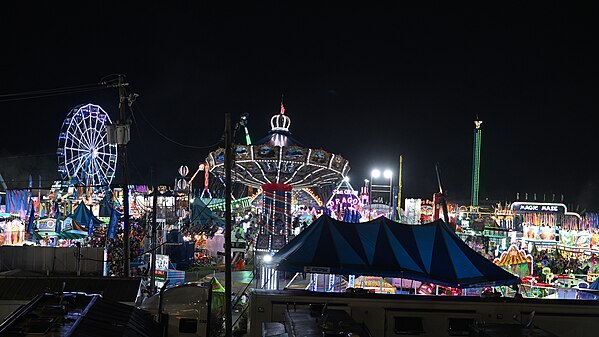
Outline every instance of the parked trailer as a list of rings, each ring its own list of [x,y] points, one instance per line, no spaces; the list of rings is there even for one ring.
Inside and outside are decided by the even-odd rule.
[[[308,309],[310,304],[327,304],[327,308],[345,310],[356,322],[365,324],[373,336],[389,337],[400,335],[417,335],[421,337],[468,336],[470,326],[485,324],[517,324],[526,325],[531,319],[534,326],[561,337],[596,337],[596,325],[599,320],[599,300],[560,300],[513,298],[485,298],[479,297],[370,294],[348,293],[324,293],[299,290],[266,290],[256,289],[250,293],[250,337],[262,337],[262,323],[285,321],[285,310]]]

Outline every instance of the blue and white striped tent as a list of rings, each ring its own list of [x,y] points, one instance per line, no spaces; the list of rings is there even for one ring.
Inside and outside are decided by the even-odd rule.
[[[276,270],[291,272],[311,272],[350,275],[401,277],[447,286],[465,288],[483,286],[518,284],[519,278],[499,267],[469,247],[441,220],[421,225],[408,225],[395,222],[383,217],[364,223],[348,223],[335,220],[324,214],[273,256],[273,263],[277,265]]]

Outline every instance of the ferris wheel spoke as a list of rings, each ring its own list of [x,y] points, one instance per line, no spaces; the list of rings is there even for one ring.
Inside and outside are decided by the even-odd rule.
[[[87,150],[73,147],[64,147],[64,149],[74,151],[86,153],[88,152]]]
[[[91,187],[94,185],[95,181],[96,170],[97,170],[95,166],[95,160],[92,158],[91,157],[88,164],[88,168],[87,173],[89,176],[88,182],[88,186]]]
[[[79,144],[80,145],[84,145],[79,136],[74,134],[69,131],[67,131],[67,135],[69,135],[72,137],[67,140],[69,141],[74,145],[75,145]],[[76,144],[75,144],[75,140],[78,143]]]
[[[94,128],[95,132],[95,136],[94,141],[96,146],[100,143],[103,137],[102,126],[102,124],[98,125],[98,123],[101,123],[99,119],[100,118],[95,118]]]
[[[101,155],[109,156],[113,155],[112,153],[102,152],[97,152],[98,155],[102,154]]]
[[[86,136],[85,132],[83,132],[83,131],[78,123],[75,124],[75,125],[78,130],[79,134],[79,136],[72,133],[71,133],[73,138],[77,140],[80,144],[85,146],[88,147],[86,144],[90,142],[89,141]]]
[[[86,117],[87,122],[85,124],[85,131],[88,136],[90,147],[95,148],[96,142],[96,137],[97,133],[94,124],[93,126],[93,121],[91,115]]]
[[[75,119],[75,125],[78,130],[78,131],[82,138],[85,138],[85,142],[89,142],[89,139],[85,136],[87,136],[83,129],[82,130],[81,124],[84,124],[85,126],[85,117],[83,116],[81,116],[77,119]]]
[[[98,150],[108,147],[110,148],[113,145],[108,143],[109,142],[104,142],[101,146],[97,147],[97,151]]]
[[[94,148],[96,148],[99,142],[99,140],[102,135],[100,134],[100,130],[97,129],[97,125],[93,125],[92,127],[92,121],[90,121],[90,125],[88,129],[88,131],[90,134],[91,143]]]
[[[96,165],[98,165],[98,172],[97,170],[99,182],[102,184],[108,183],[108,178],[106,172],[106,168],[103,167],[100,163],[96,162]]]
[[[97,168],[98,168],[97,172],[98,174],[98,178],[102,183],[106,181],[108,181],[106,171],[103,166],[99,163],[96,162]]]
[[[78,174],[79,171],[83,166],[85,162],[85,159],[81,157],[79,159],[79,163],[76,168],[73,172],[71,176],[74,177],[78,178],[77,174]]]
[[[85,157],[85,155],[81,156],[78,156],[71,159],[65,162],[65,165],[70,165],[76,162],[82,160],[86,160],[82,157]]]
[[[110,168],[110,164],[103,159],[105,158],[99,157],[98,156],[99,161],[101,161],[102,166],[103,164],[102,168],[105,164],[106,168]]]
[[[96,146],[97,146],[105,142],[104,140],[106,136],[106,128],[103,121],[100,120],[100,118],[96,118],[95,121],[95,125],[94,129],[96,130],[96,136],[95,140],[96,142]]]
[[[90,149],[93,147],[94,143],[93,135],[93,131],[91,131],[91,122],[88,124],[87,120],[91,117],[85,117],[83,120],[82,125],[82,129],[86,136],[87,142],[87,144]]]
[[[97,173],[98,170],[96,161],[93,158],[92,160],[91,158],[88,172],[91,172],[91,179],[90,186],[97,185],[96,182],[95,175],[96,177]]]

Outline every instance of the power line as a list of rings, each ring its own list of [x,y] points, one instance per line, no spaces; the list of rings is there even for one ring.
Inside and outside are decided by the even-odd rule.
[[[53,153],[38,154],[26,155],[19,155],[3,157],[0,157],[0,159],[4,160],[5,159],[18,159],[32,157],[39,157],[55,155],[57,154],[53,152]]]
[[[97,84],[92,87],[84,87],[75,89],[71,89],[57,90],[55,89],[26,92],[10,94],[0,95],[0,102],[5,102],[27,100],[61,95],[79,93],[88,92],[110,88],[112,87],[112,85],[102,84]]]
[[[142,117],[155,132],[162,137],[168,141],[180,146],[188,148],[201,149],[210,149],[215,147],[218,145],[223,142],[224,137],[222,135],[221,138],[216,143],[205,146],[199,146],[184,144],[177,141],[167,136],[155,127],[146,117],[139,107],[138,103],[134,103],[135,106],[138,111]],[[133,116],[133,112],[132,110],[132,114]]]

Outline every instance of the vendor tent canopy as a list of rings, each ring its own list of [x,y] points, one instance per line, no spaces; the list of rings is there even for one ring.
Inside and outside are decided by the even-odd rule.
[[[220,226],[224,225],[224,220],[218,216],[203,202],[199,198],[195,198],[191,205],[191,209],[190,222],[194,225],[199,225],[204,226],[208,224],[215,224]]]
[[[468,287],[517,284],[521,281],[518,277],[497,266],[469,247],[441,220],[421,225],[408,225],[395,222],[383,217],[364,223],[348,223],[335,220],[327,215],[323,215],[274,255],[272,263],[277,265],[277,270],[291,272],[309,272],[339,274],[396,277],[405,278],[453,287],[468,288]]]
[[[58,234],[58,237],[62,239],[79,239],[84,238],[88,236],[88,232],[74,229],[70,230],[62,231],[62,232]]]
[[[110,217],[113,207],[111,204],[111,201],[112,193],[108,191],[102,199],[99,204],[99,216],[102,217]]]
[[[68,216],[73,219],[78,225],[88,227],[90,223],[90,221],[93,222],[93,226],[103,225],[106,224],[94,216],[91,210],[86,206],[84,202],[80,202],[72,214]]]

